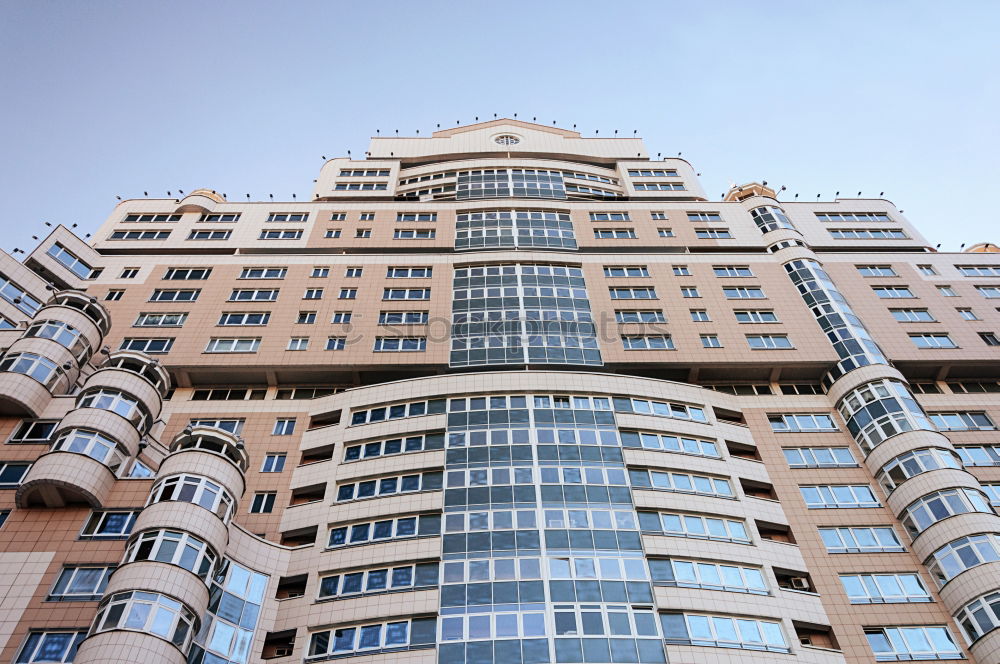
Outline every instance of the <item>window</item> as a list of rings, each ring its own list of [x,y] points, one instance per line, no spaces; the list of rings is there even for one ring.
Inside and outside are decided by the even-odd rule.
[[[96,269],[92,268],[58,242],[49,247],[46,253],[65,267],[78,277],[82,279],[90,279],[94,278],[100,274],[103,269]]]
[[[320,577],[319,600],[335,597],[345,597],[423,588],[437,588],[439,584],[439,564],[435,562],[367,570]]]
[[[872,288],[879,298],[888,299],[914,298],[915,297],[908,287],[902,286],[897,287],[877,286]]]
[[[331,324],[347,324],[351,323],[352,316],[352,312],[338,311],[333,313],[331,320]]]
[[[933,276],[938,274],[934,267],[927,264],[917,265],[918,272],[925,276]]]
[[[241,279],[284,279],[288,269],[284,267],[268,267],[252,268],[243,268],[239,277]]]
[[[197,401],[230,401],[261,400],[265,399],[266,389],[226,388],[211,388],[207,389],[195,389],[190,400]]]
[[[701,298],[697,287],[689,286],[687,287],[681,287],[680,290],[683,298]]]
[[[353,411],[351,417],[351,426],[367,424],[394,419],[444,413],[446,409],[446,399],[433,399],[429,401],[420,401],[394,404],[389,406]]]
[[[204,426],[216,428],[235,434],[239,436],[242,432],[245,420],[241,418],[228,418],[224,419],[192,419],[189,424],[193,427],[200,426]]]
[[[347,217],[347,212],[332,212],[330,218],[331,221],[346,221]]]
[[[944,297],[956,297],[958,296],[952,287],[948,286],[937,286],[939,293]],[[997,294],[1000,296],[1000,293]]]
[[[955,265],[956,269],[964,276],[971,277],[1000,277],[1000,266],[982,265]]]
[[[900,229],[829,229],[829,233],[833,239],[908,239],[904,232]]]
[[[240,213],[206,213],[201,216],[198,222],[211,223],[234,223],[238,221],[240,217]]]
[[[337,487],[336,502],[342,502],[395,494],[425,491],[441,490],[443,486],[443,473],[439,471],[429,471],[429,472],[381,478],[376,480],[367,480],[342,484]]]
[[[792,349],[793,346],[789,338],[785,335],[746,335],[748,343],[751,349]]]
[[[207,345],[205,353],[252,353],[257,352],[260,344],[260,338],[212,338]]]
[[[103,593],[109,578],[115,567],[111,566],[68,566],[62,570],[46,601],[97,601]]]
[[[617,287],[615,288],[609,288],[609,293],[612,300],[639,299],[658,299],[654,287]]]
[[[786,653],[790,652],[779,622],[758,619],[671,612],[659,613],[664,640],[668,644],[681,644],[757,650]]]
[[[870,553],[903,552],[905,549],[891,526],[859,526],[857,527],[837,527],[819,528],[819,532],[828,552],[833,554],[848,553]]]
[[[981,320],[974,311],[970,308],[956,308],[956,310],[959,314],[964,320]]]
[[[800,491],[808,509],[833,509],[878,507],[882,506],[868,485],[815,485],[813,486],[800,486]]]
[[[335,185],[335,191],[387,191],[387,183],[339,183]]]
[[[164,213],[160,214],[127,214],[122,222],[135,223],[170,223],[179,221],[182,215],[177,213]]]
[[[659,227],[657,230],[659,237],[666,237],[670,238],[675,237],[675,235],[671,228]]]
[[[707,310],[702,309],[693,309],[689,310],[691,318],[693,322],[712,322]]]
[[[929,602],[933,601],[917,573],[901,573],[897,574],[868,574],[840,575],[840,580],[851,604],[901,603]]]
[[[731,299],[764,299],[765,296],[762,290],[758,287],[724,287],[722,290],[726,298]]]
[[[738,323],[776,323],[780,322],[775,313],[771,310],[736,310],[734,314]]]
[[[892,221],[888,214],[875,212],[841,213],[822,213],[816,212],[816,216],[820,221],[829,222],[888,222]]]
[[[661,310],[615,310],[616,323],[665,323],[666,319]]]
[[[762,206],[750,210],[751,216],[757,227],[761,233],[766,233],[780,229],[788,229],[795,230],[794,226],[786,215],[784,210],[776,206]]]
[[[678,175],[677,171],[672,169],[668,170],[658,169],[649,170],[645,169],[639,170],[633,169],[629,169],[627,174],[631,177],[677,177]]]
[[[200,289],[185,289],[181,290],[169,289],[155,289],[150,297],[150,301],[162,302],[165,301],[179,301],[192,302],[197,301],[200,294]]]
[[[383,291],[383,300],[430,300],[431,288],[404,289],[386,288]]]
[[[890,309],[890,311],[896,321],[901,322],[935,322],[934,318],[927,309],[913,309],[907,308],[905,309]]]
[[[140,533],[131,540],[124,554],[123,563],[139,561],[155,561],[182,567],[205,581],[213,574],[218,558],[213,549],[201,540],[185,532],[166,530],[151,530]]]
[[[682,191],[686,189],[682,183],[658,182],[651,183],[634,183],[633,185],[636,191],[668,191],[675,190]]]
[[[857,265],[856,267],[861,276],[866,277],[894,277],[899,276],[890,265]]]
[[[22,352],[20,353],[9,353],[0,360],[0,372],[11,372],[29,376],[46,387],[51,388],[64,379],[65,375],[60,368],[51,360],[33,353]]]
[[[112,289],[107,292],[105,296],[105,301],[120,301],[126,291],[122,289]]]
[[[164,240],[168,238],[171,232],[168,230],[145,230],[143,231],[116,231],[112,232],[108,239],[111,240]]]
[[[97,539],[102,538],[127,539],[139,511],[93,511],[82,531],[80,537]]]
[[[345,300],[351,300],[356,299],[357,295],[357,288],[344,288],[339,290],[338,299]]]
[[[251,505],[248,513],[255,514],[272,513],[276,497],[276,492],[259,492],[254,494]]]
[[[432,278],[432,267],[387,267],[386,278]]]
[[[180,474],[168,476],[157,481],[153,486],[146,504],[150,505],[166,501],[176,501],[189,503],[205,509],[219,517],[223,522],[228,523],[232,515],[235,503],[233,496],[220,485],[201,476]]]
[[[752,277],[754,276],[751,270],[748,266],[733,266],[714,266],[713,270],[716,277]]]
[[[229,301],[276,301],[279,293],[277,289],[264,290],[258,289],[252,290],[238,289],[234,289],[229,297]]]
[[[680,513],[654,512],[638,512],[640,528],[642,532],[699,539],[750,544],[750,539],[745,524],[741,521],[729,519]]]
[[[698,439],[670,434],[663,434],[627,431],[622,431],[620,435],[623,447],[632,448],[654,449],[663,451],[715,458],[721,458],[717,443],[713,441]]]
[[[312,278],[325,278],[329,276],[329,267],[313,267],[310,276]]]
[[[270,213],[265,221],[270,222],[303,222],[308,221],[309,213]]]
[[[428,311],[384,311],[379,313],[379,325],[397,325],[427,324],[428,320]]]
[[[186,240],[213,240],[220,241],[229,239],[231,232],[230,230],[192,230]]]
[[[363,239],[366,238],[371,238],[372,234],[372,230],[369,228],[358,228],[354,237]]]
[[[996,347],[1000,345],[1000,338],[998,338],[997,334],[993,332],[979,332],[978,335],[984,342],[988,346]]]
[[[962,653],[945,626],[909,626],[907,627],[886,627],[865,629],[865,635],[877,661],[899,661],[945,659],[965,659]]]
[[[344,526],[332,528],[329,534],[328,547],[332,548],[349,545],[358,545],[378,541],[416,537],[439,535],[441,531],[441,515],[431,515],[410,516],[372,522],[357,523],[350,526]]]
[[[686,214],[689,221],[694,222],[720,222],[723,221],[719,212],[693,212],[689,211]]]
[[[161,354],[169,352],[175,338],[130,338],[126,337],[121,341],[120,350],[143,352],[151,354]]]
[[[630,484],[634,488],[646,488],[683,493],[689,493],[726,498],[735,498],[730,481],[726,479],[685,473],[629,469]]]
[[[328,351],[336,351],[345,350],[346,346],[346,337],[328,337],[325,348]]]
[[[672,265],[672,271],[673,275],[678,276],[691,276],[691,273],[687,265]]]
[[[343,169],[339,172],[341,177],[388,177],[390,172],[388,169],[357,169],[355,170]]]
[[[187,319],[188,313],[140,313],[133,325],[135,327],[181,327]]]
[[[604,229],[595,229],[593,231],[595,239],[636,239],[637,236],[633,228],[616,228],[614,229],[606,228]]]
[[[1000,561],[1000,536],[993,534],[978,534],[959,538],[944,545],[935,551],[926,563],[931,575],[936,581],[940,587],[959,574],[973,567],[986,563]]]
[[[295,418],[280,418],[276,420],[272,431],[272,435],[292,435],[294,432],[296,420]]]
[[[422,352],[426,350],[426,337],[376,337],[373,350],[375,352]]]
[[[952,339],[945,333],[923,333],[921,334],[910,334],[909,337],[916,347],[921,348],[956,348],[958,347]]]
[[[18,664],[41,662],[49,663],[56,662],[68,663],[74,660],[78,646],[88,634],[86,630],[79,631],[33,631],[29,633],[25,642],[14,661]]]
[[[71,429],[62,431],[53,446],[52,450],[85,455],[106,466],[117,476],[122,465],[130,456],[128,451],[112,440],[96,432],[82,429]]]
[[[158,636],[174,644],[183,652],[187,651],[194,634],[193,628],[198,618],[180,602],[165,595],[149,592],[124,592],[112,595],[104,599],[99,606],[91,633],[97,633],[110,630],[130,630]]]
[[[322,299],[324,289],[320,288],[316,289],[306,289],[303,296],[303,299],[308,300],[315,300]]]
[[[646,266],[604,266],[604,277],[649,277],[649,273]]]
[[[363,273],[363,267],[347,267],[345,270],[345,278],[358,278],[362,277]]]
[[[270,312],[247,312],[243,313],[222,313],[217,324],[220,326],[262,326],[267,325],[270,316]]]
[[[7,444],[47,444],[51,442],[52,434],[58,422],[57,420],[23,420],[7,440]]]
[[[398,222],[433,222],[437,221],[437,212],[432,212],[430,213],[397,213],[396,220]]]
[[[858,465],[848,447],[798,447],[796,448],[783,448],[783,452],[787,462],[791,468],[821,468],[854,467]]]
[[[314,324],[316,320],[316,311],[300,311],[296,319],[296,324]]]
[[[4,462],[0,461],[0,488],[14,488],[18,486],[30,468],[31,463],[27,462]]]
[[[294,240],[301,239],[304,230],[298,229],[279,229],[269,230],[265,229],[260,232],[259,239],[264,240]]]
[[[208,279],[211,273],[211,268],[168,268],[163,277],[164,280],[204,280]]]
[[[324,238],[329,239],[339,239],[342,235],[342,229],[338,228],[328,228],[324,234]]]
[[[394,232],[394,239],[434,239],[436,235],[436,231],[433,229],[396,229]]]
[[[831,415],[825,414],[776,414],[768,416],[772,430],[776,432],[815,432],[838,431]]]
[[[932,525],[950,516],[966,513],[977,513],[994,514],[987,497],[981,491],[967,488],[957,488],[937,491],[924,495],[906,507],[899,520],[913,539]]]
[[[289,341],[287,348],[288,351],[304,351],[308,349],[309,340],[308,337],[292,337]]]
[[[627,336],[621,336],[624,350],[674,350],[675,348],[673,341],[670,335],[631,335]]]
[[[666,212],[662,211],[652,211],[650,212],[652,220],[667,220],[668,218]]]
[[[928,414],[935,426],[942,431],[995,430],[995,425],[985,412],[963,411],[955,412],[932,412]]]
[[[414,648],[434,647],[437,635],[437,622],[435,618],[417,618],[411,620],[346,627],[318,632],[314,632],[311,636],[305,662],[321,661],[336,657],[354,654],[373,654],[381,651],[392,652]]]
[[[590,221],[630,221],[628,212],[590,212],[589,215]]]
[[[981,637],[1000,626],[1000,592],[993,592],[978,598],[966,605],[955,617],[962,631],[969,643],[973,643]]]
[[[359,214],[359,220],[364,221],[371,221],[375,220],[375,212],[363,212]]]
[[[700,239],[732,239],[733,237],[727,228],[710,229],[708,228],[697,228],[695,231],[696,237]]]
[[[286,459],[286,454],[282,453],[268,453],[265,456],[260,473],[279,473],[283,471]]]
[[[722,343],[718,336],[713,334],[705,334],[700,336],[701,343],[704,348],[719,348],[723,347]]]
[[[429,433],[425,434],[377,441],[347,446],[344,451],[344,458],[345,462],[404,453],[444,449],[444,433]]]

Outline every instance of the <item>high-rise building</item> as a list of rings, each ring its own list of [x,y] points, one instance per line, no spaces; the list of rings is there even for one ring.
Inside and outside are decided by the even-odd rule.
[[[939,253],[883,198],[792,201],[763,182],[709,197],[685,159],[650,159],[638,138],[584,138],[574,131],[504,119],[412,137],[373,138],[366,160],[334,159],[323,164],[311,200],[241,202],[217,190],[177,191],[177,198],[123,200],[88,244],[60,226],[22,261],[0,256],[0,489],[1,661],[170,664],[315,662],[357,656],[360,662],[475,664],[734,662],[827,664],[914,660],[1000,661],[1000,319],[1000,255],[979,244],[975,253]]]

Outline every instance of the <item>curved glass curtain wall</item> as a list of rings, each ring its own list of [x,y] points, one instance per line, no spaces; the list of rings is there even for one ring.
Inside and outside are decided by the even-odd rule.
[[[578,246],[569,212],[558,210],[526,210],[498,209],[460,212],[456,215],[456,227],[455,250],[468,250],[529,248],[575,250]]]
[[[504,264],[500,265],[479,265],[456,268],[454,273],[450,365],[454,367],[521,364],[553,364],[602,365],[602,361],[582,269],[578,267],[537,264]]]

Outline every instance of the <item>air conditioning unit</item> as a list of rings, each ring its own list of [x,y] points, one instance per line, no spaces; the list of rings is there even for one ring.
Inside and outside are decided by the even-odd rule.
[[[274,652],[274,657],[283,657],[290,656],[293,651],[292,647],[285,646],[276,648]]]
[[[809,590],[810,585],[808,579],[805,577],[791,577],[790,581],[792,588],[799,590]]]

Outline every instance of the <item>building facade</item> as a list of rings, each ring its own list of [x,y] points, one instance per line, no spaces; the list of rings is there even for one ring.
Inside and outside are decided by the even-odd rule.
[[[121,202],[88,244],[60,226],[22,261],[0,255],[0,552],[0,661],[200,664],[351,661],[468,664],[766,662],[829,664],[916,660],[1000,662],[1000,264],[987,243],[972,253],[936,253],[891,202],[878,198],[790,203],[762,182],[739,186],[712,201],[684,159],[650,160],[641,140],[582,138],[576,131],[499,119],[414,138],[373,138],[366,159],[326,161],[309,202],[237,202],[211,189]]]

